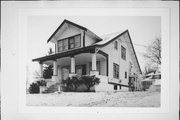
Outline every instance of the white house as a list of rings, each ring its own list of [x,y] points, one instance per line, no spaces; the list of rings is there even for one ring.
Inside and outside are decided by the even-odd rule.
[[[141,74],[141,70],[138,61],[128,30],[107,35],[100,37],[88,29],[84,27],[74,23],[67,20],[64,20],[61,24],[50,37],[47,41],[54,43],[55,47],[55,53],[51,55],[46,56],[33,59],[33,61],[38,61],[40,65],[41,75],[42,76],[43,67],[41,66],[44,64],[50,65],[51,63],[53,66],[53,74],[52,79],[48,80],[48,87],[59,82],[63,79],[65,79],[69,76],[76,74],[81,75],[95,75],[100,78],[101,83],[94,87],[95,91],[102,91],[125,90],[130,90],[131,84],[135,85],[136,89],[139,83],[137,78],[138,74]]]

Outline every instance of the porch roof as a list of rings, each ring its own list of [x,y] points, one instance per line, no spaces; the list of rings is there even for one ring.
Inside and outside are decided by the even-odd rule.
[[[94,45],[86,47],[85,47],[72,50],[65,51],[63,52],[50,55],[37,58],[36,58],[31,61],[39,61],[40,63],[46,61],[51,60],[55,60],[59,58],[66,57],[68,57],[76,55],[82,53],[94,53],[95,51],[96,46]]]

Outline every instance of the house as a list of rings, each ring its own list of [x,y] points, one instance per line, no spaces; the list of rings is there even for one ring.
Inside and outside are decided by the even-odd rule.
[[[53,65],[53,74],[52,79],[46,80],[48,82],[47,87],[53,85],[70,76],[77,75],[95,75],[100,78],[100,84],[94,87],[95,91],[106,91],[123,90],[127,91],[132,89],[129,87],[133,85],[136,87],[138,86],[139,82],[137,78],[138,74],[141,74],[141,70],[138,61],[131,39],[130,35],[128,30],[107,35],[100,37],[88,29],[84,27],[70,21],[64,20],[61,24],[50,37],[47,41],[54,43],[55,47],[55,53],[51,55],[46,56],[33,59],[33,61],[38,61],[40,66],[41,74],[41,78],[43,73],[43,64]]]
[[[148,73],[150,74],[145,75],[145,79],[143,80],[141,80],[141,81],[143,85],[143,89],[145,90],[156,91],[160,91],[161,89],[161,71],[160,73],[159,69],[153,72]]]

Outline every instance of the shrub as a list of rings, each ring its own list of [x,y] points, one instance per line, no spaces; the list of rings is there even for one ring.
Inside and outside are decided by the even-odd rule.
[[[36,83],[32,83],[29,88],[29,93],[39,93],[39,85]]]
[[[87,87],[87,92],[90,92],[90,88],[94,86],[94,85],[98,85],[100,83],[100,79],[94,76],[81,76],[81,78],[80,78],[82,83]]]
[[[70,78],[69,76],[66,80],[62,80],[62,84],[66,85],[65,86],[65,91],[77,91],[77,88],[81,85],[85,85],[87,88],[87,90],[85,91],[90,92],[90,88],[94,86],[95,85],[99,84],[100,83],[100,79],[94,76],[85,76],[77,77],[79,76],[74,76]]]
[[[39,92],[40,86],[46,86],[46,82],[43,80],[39,80],[41,81],[32,82],[34,83],[30,84],[29,91],[29,93],[39,93],[40,91]]]
[[[77,89],[81,84],[81,83],[80,79],[76,76],[71,76],[73,77],[69,77],[65,80],[62,80],[62,84],[66,85],[65,86],[66,91],[77,91]]]
[[[62,84],[66,85],[64,86],[65,90],[66,91],[70,91],[68,92],[73,91],[73,87],[72,80],[69,76],[65,81],[63,78],[62,83]]]
[[[46,86],[46,81],[42,80],[35,82],[39,85],[37,86]]]

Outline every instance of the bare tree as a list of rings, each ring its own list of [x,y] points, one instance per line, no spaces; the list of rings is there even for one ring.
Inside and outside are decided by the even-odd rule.
[[[161,38],[156,38],[147,48],[147,52],[143,55],[144,57],[151,65],[155,64],[156,65],[161,65]]]
[[[39,76],[41,76],[39,71],[35,70],[33,73],[34,78],[37,79],[41,77]]]

